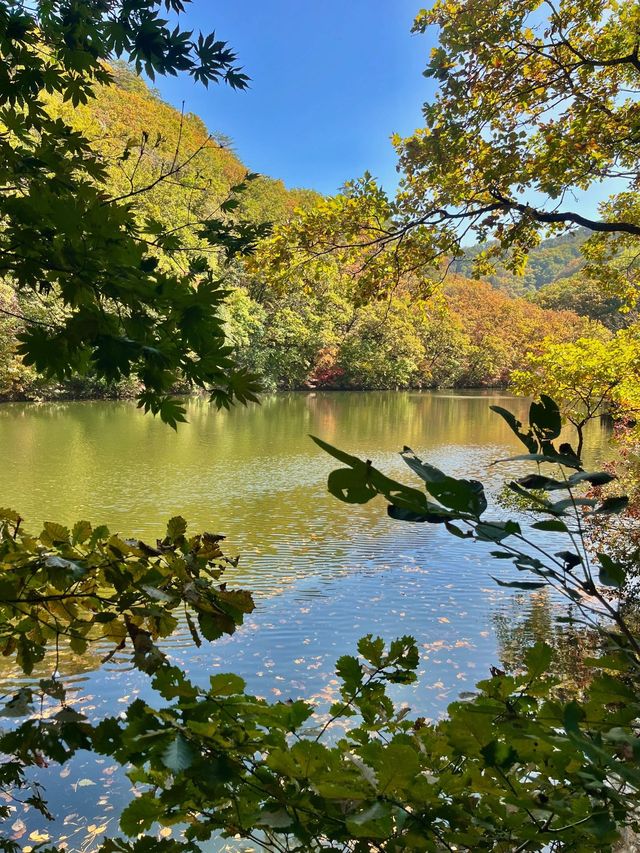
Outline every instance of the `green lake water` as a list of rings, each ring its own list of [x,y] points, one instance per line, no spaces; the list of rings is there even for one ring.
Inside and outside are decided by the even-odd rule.
[[[125,401],[0,405],[1,503],[21,511],[27,528],[39,530],[42,521],[107,523],[112,532],[154,540],[172,515],[183,514],[193,529],[225,534],[227,552],[241,555],[227,581],[254,590],[257,609],[234,636],[194,649],[187,631],[180,630],[166,644],[170,656],[203,683],[211,672],[234,671],[244,676],[252,693],[274,698],[315,697],[321,706],[332,700],[337,687],[332,666],[339,655],[353,651],[358,638],[369,631],[390,639],[409,632],[417,638],[422,655],[419,683],[397,694],[426,718],[435,718],[502,660],[515,664],[523,641],[554,629],[558,606],[543,594],[514,594],[497,586],[490,575],[508,577],[516,570],[492,561],[486,548],[451,537],[439,526],[400,524],[387,518],[382,500],[355,507],[339,503],[326,492],[326,476],[336,465],[310,441],[309,433],[371,460],[385,471],[411,482],[413,477],[397,455],[403,444],[448,473],[481,479],[495,496],[506,473],[490,462],[523,450],[502,420],[488,409],[492,403],[507,406],[524,418],[528,404],[494,392],[311,393],[267,396],[260,405],[220,413],[200,399],[188,402],[188,422],[176,433]],[[46,833],[63,849],[89,851],[97,846],[103,828],[116,835],[116,814],[131,796],[129,784],[117,767],[81,753],[67,768],[52,767],[41,774],[56,821],[49,823],[32,812],[13,814],[14,835],[28,846],[30,832]],[[98,651],[79,662],[63,662],[78,703],[95,716],[119,712],[137,695],[150,695],[145,679],[120,656],[100,668]],[[610,434],[597,424],[587,435],[587,463],[603,457]],[[23,681],[5,663],[0,671],[4,694]]]

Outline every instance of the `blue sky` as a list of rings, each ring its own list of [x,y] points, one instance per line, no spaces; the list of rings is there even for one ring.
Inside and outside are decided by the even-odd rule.
[[[211,86],[208,91],[184,78],[160,78],[155,82],[165,99],[179,107],[184,99],[186,110],[199,114],[211,131],[220,131],[233,138],[236,151],[249,168],[285,181],[288,186],[308,187],[332,194],[346,181],[369,170],[390,190],[396,185],[395,155],[388,137],[395,131],[406,135],[421,124],[421,105],[434,93],[433,83],[422,75],[432,43],[429,36],[411,35],[411,22],[420,5],[419,0],[228,0],[224,2],[192,0],[183,23],[191,29],[214,30],[235,49],[252,80],[249,92],[235,92],[223,86]]]

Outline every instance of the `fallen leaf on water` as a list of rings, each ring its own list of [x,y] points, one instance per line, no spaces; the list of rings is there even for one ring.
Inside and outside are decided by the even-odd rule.
[[[50,837],[48,833],[44,832],[42,833],[37,830],[33,830],[29,836],[29,840],[37,842],[44,842],[48,841]]]
[[[11,826],[11,828],[14,833],[13,837],[15,841],[16,840],[22,837],[26,831],[26,824],[21,819],[17,819]]]

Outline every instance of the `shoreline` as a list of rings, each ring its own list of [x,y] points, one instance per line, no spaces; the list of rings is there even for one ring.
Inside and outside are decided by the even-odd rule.
[[[434,386],[418,386],[402,388],[379,388],[363,387],[359,388],[337,387],[306,387],[266,389],[261,393],[261,397],[290,394],[341,393],[357,394],[368,393],[415,393],[481,391],[489,392],[496,391],[508,391],[508,384],[501,383],[494,385]],[[61,392],[38,395],[17,394],[13,395],[0,395],[0,405],[11,404],[37,404],[61,402],[133,402],[137,400],[137,393],[86,393]],[[207,392],[186,392],[176,391],[170,395],[179,399],[207,399]]]

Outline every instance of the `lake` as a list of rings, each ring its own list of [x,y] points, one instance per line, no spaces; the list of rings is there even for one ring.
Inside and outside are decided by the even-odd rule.
[[[227,554],[240,554],[239,566],[228,573],[228,584],[249,587],[255,594],[257,609],[234,636],[194,649],[187,631],[180,630],[165,644],[171,657],[204,683],[211,672],[235,671],[245,678],[251,692],[271,698],[313,697],[324,707],[338,688],[332,669],[337,656],[354,650],[357,639],[369,631],[389,639],[408,633],[416,636],[422,653],[419,682],[396,696],[426,718],[437,719],[451,702],[487,675],[492,663],[516,664],[523,642],[557,630],[558,606],[543,593],[514,594],[497,586],[491,576],[510,577],[515,570],[489,558],[489,548],[454,538],[438,526],[400,524],[387,518],[383,500],[357,507],[341,504],[326,492],[326,476],[337,465],[311,442],[309,433],[371,460],[386,472],[414,482],[397,453],[405,445],[448,473],[481,479],[495,497],[509,469],[490,462],[523,450],[506,425],[488,407],[496,402],[524,418],[528,404],[496,392],[464,392],[394,392],[285,394],[265,397],[261,405],[218,412],[202,399],[188,402],[188,423],[175,432],[127,402],[74,402],[0,405],[0,447],[2,451],[2,504],[21,511],[27,528],[38,531],[44,519],[69,524],[84,518],[127,536],[156,539],[172,515],[183,514],[192,529],[225,534]],[[64,768],[52,767],[42,775],[56,820],[50,824],[32,811],[12,816],[15,837],[28,847],[45,835],[70,850],[93,851],[103,833],[117,834],[117,813],[130,797],[130,786],[118,767],[83,754]],[[91,714],[118,713],[134,696],[150,694],[144,678],[130,669],[126,657],[117,657],[101,668],[97,651],[67,669],[78,703]],[[603,457],[610,434],[597,423],[587,434],[586,464]],[[23,681],[4,662],[1,670],[4,694]]]

